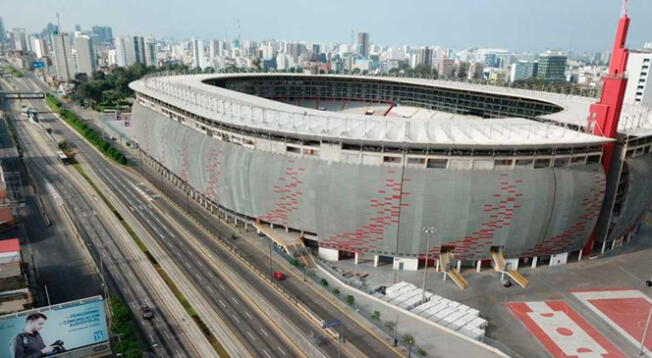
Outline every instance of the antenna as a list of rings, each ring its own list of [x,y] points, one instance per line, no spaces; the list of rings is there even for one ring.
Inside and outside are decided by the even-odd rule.
[[[622,13],[622,15],[627,16],[628,14],[628,0],[623,0]]]
[[[58,31],[61,32],[62,28],[61,30],[60,16],[58,12],[56,14],[57,21]]]
[[[238,17],[237,22],[238,37],[237,40],[238,38],[238,43],[240,43],[241,39],[241,31],[240,20]]]

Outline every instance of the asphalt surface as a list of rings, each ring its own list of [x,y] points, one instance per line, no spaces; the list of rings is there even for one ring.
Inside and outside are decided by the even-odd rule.
[[[192,247],[184,243],[184,235],[175,228],[176,224],[153,209],[150,197],[144,195],[137,185],[140,181],[134,178],[125,171],[107,163],[89,144],[74,134],[70,129],[50,115],[44,115],[41,119],[43,125],[53,128],[55,133],[65,139],[75,147],[78,152],[112,191],[127,205],[134,215],[151,235],[156,238],[172,260],[176,262],[185,275],[176,279],[184,279],[192,282],[212,308],[227,323],[251,354],[257,357],[287,357],[292,356],[293,349],[288,345],[271,322],[257,310],[249,305],[240,295],[230,287],[228,281]],[[32,101],[31,106],[41,111],[47,111],[43,101]],[[18,80],[20,89],[31,91],[37,90]],[[149,304],[155,306],[156,302]]]
[[[44,149],[47,144],[54,148],[55,143],[45,144],[44,129],[38,125],[24,120],[14,120],[15,125],[26,155],[24,161],[34,175],[45,183],[45,188],[54,199],[56,205],[64,205],[70,214],[76,229],[97,262],[102,262],[108,283],[119,289],[120,294],[132,311],[136,313],[135,317],[146,336],[149,345],[148,349],[160,357],[193,357],[193,350],[180,339],[177,333],[178,328],[173,325],[163,311],[158,310],[156,318],[148,321],[137,314],[140,305],[144,303],[156,308],[156,297],[151,293],[153,289],[145,281],[128,254],[117,244],[113,235],[99,219],[92,203],[87,200],[67,177],[70,173],[65,172],[74,169],[63,166],[54,155]],[[29,106],[45,111],[43,100],[26,101]],[[41,115],[42,123],[49,125],[58,122],[52,115]],[[75,285],[75,278],[70,276],[63,276]],[[53,274],[62,275],[62,272],[53,271]],[[19,119],[16,109],[14,117]]]

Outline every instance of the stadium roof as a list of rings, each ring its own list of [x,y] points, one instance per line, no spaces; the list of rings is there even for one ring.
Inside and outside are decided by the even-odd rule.
[[[575,146],[603,143],[611,140],[568,128],[564,125],[582,126],[586,123],[592,98],[455,82],[405,78],[321,75],[342,78],[378,80],[505,95],[553,103],[563,108],[560,112],[542,116],[543,122],[522,118],[502,118],[480,119],[471,116],[435,119],[383,117],[349,113],[327,112],[300,107],[203,83],[206,79],[255,76],[318,76],[298,74],[282,74],[239,73],[233,74],[188,75],[151,77],[131,83],[132,89],[193,113],[225,124],[245,129],[281,135],[400,145],[465,146],[477,146],[498,147],[504,146],[533,147],[566,145]],[[652,132],[652,124],[650,113],[637,108],[625,108],[620,127],[631,134]]]

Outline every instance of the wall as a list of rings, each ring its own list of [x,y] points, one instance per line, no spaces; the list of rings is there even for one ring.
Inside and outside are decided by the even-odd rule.
[[[358,165],[324,161],[258,151],[212,138],[136,103],[133,107],[133,119],[136,129],[136,136],[142,149],[186,181],[222,206],[247,216],[295,229],[318,233],[321,246],[365,253],[393,255],[398,248],[398,256],[408,257],[425,251],[424,226],[435,226],[437,230],[429,248],[434,255],[444,246],[455,246],[457,259],[488,258],[491,246],[504,246],[506,256],[543,255],[580,249],[593,228],[604,196],[605,184],[604,172],[599,164],[556,168],[500,170],[462,170],[390,167],[377,165]]]

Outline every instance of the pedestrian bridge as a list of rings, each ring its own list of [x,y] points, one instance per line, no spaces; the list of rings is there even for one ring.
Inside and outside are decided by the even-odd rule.
[[[43,99],[45,96],[43,92],[0,92],[0,97],[4,97],[6,99]]]

